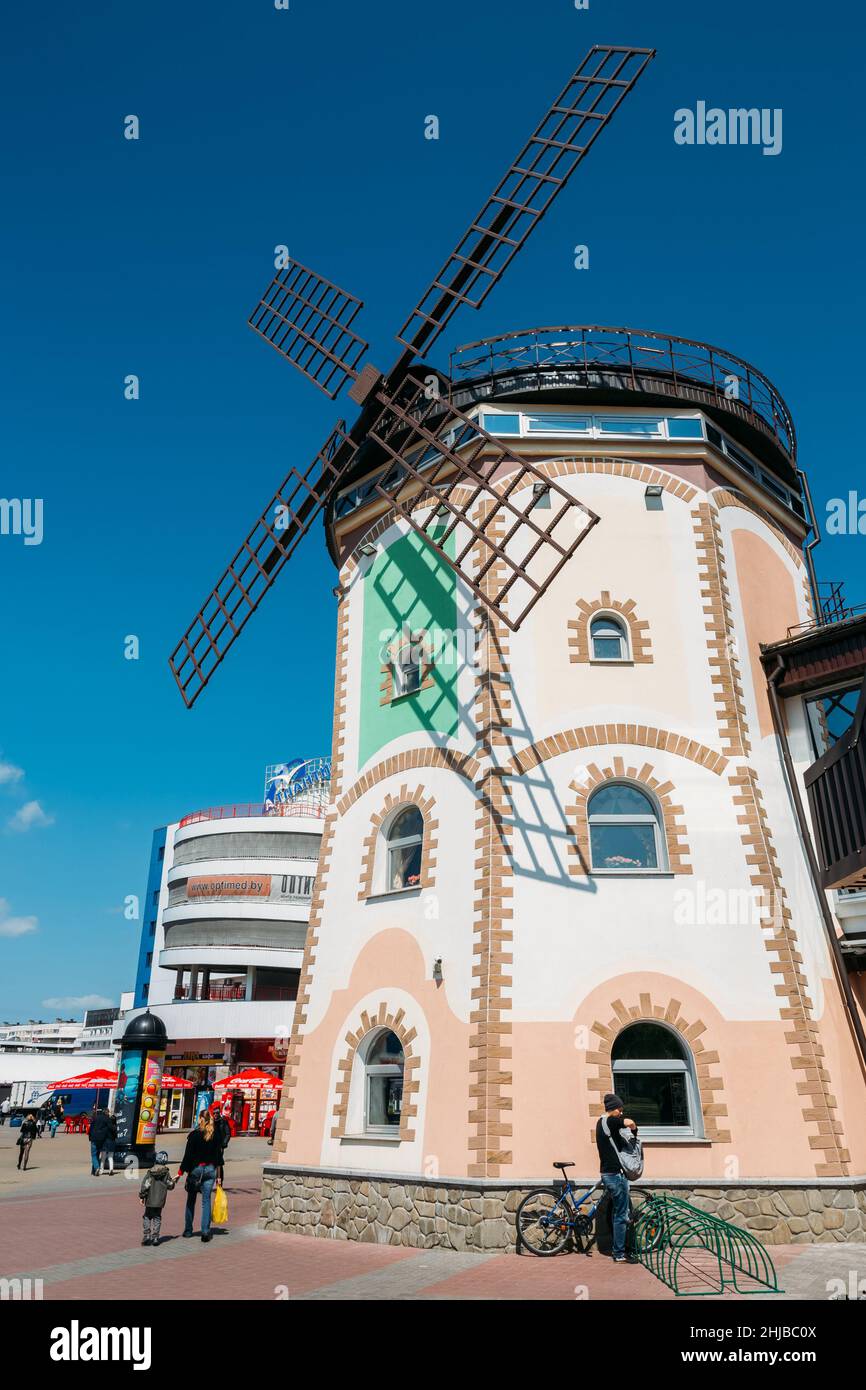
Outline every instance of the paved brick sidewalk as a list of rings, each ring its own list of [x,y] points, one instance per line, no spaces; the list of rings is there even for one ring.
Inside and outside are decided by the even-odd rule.
[[[0,1129],[0,1277],[41,1278],[45,1300],[243,1300],[247,1301],[306,1300],[669,1300],[675,1295],[641,1266],[615,1266],[605,1257],[568,1255],[551,1259],[421,1250],[262,1232],[258,1227],[261,1161],[269,1151],[257,1141],[238,1141],[230,1152],[226,1181],[230,1212],[230,1227],[208,1244],[182,1238],[184,1195],[182,1188],[169,1195],[159,1248],[141,1247],[141,1211],[136,1182],[119,1175],[94,1179],[81,1170],[82,1148],[40,1150],[41,1163],[28,1175],[13,1175],[7,1165],[14,1160],[7,1137]],[[787,1297],[826,1300],[833,1280],[866,1279],[866,1245],[824,1244],[774,1248],[771,1252]],[[174,1163],[179,1156],[180,1144],[174,1140],[168,1147]]]

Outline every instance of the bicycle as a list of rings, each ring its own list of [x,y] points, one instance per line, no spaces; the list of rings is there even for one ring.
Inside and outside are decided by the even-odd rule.
[[[517,1249],[525,1248],[531,1254],[544,1257],[559,1254],[570,1243],[577,1252],[589,1255],[596,1238],[595,1219],[604,1191],[600,1181],[580,1194],[566,1174],[566,1169],[576,1166],[571,1162],[554,1162],[553,1167],[561,1171],[563,1177],[553,1187],[533,1189],[521,1201],[516,1211]],[[639,1210],[630,1217],[628,1247],[633,1246],[632,1234],[638,1229],[637,1254],[658,1248],[666,1239],[663,1200],[654,1194],[635,1188],[630,1195],[642,1198]]]

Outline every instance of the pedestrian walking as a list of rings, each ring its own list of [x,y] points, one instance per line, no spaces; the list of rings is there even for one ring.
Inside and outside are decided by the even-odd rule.
[[[117,1135],[117,1125],[115,1116],[106,1111],[108,1118],[108,1129],[103,1146],[104,1170],[111,1176],[114,1172],[114,1157]]]
[[[33,1142],[38,1135],[38,1126],[34,1117],[29,1113],[24,1119],[20,1128],[19,1135],[16,1142],[19,1149],[17,1168],[27,1170],[29,1157]]]
[[[145,1174],[140,1185],[139,1196],[144,1205],[142,1246],[157,1246],[159,1242],[162,1215],[168,1192],[175,1187],[176,1182],[165,1163],[155,1163]]]
[[[7,1096],[0,1105],[0,1126],[5,1125],[11,1111],[11,1101]]]
[[[107,1139],[111,1131],[111,1117],[107,1109],[95,1109],[92,1116],[89,1129],[89,1134],[91,1158],[91,1173],[95,1176],[99,1175],[101,1169],[102,1153]]]
[[[223,1155],[222,1148],[211,1112],[205,1109],[200,1116],[197,1127],[189,1133],[184,1154],[178,1170],[178,1178],[186,1174],[185,1189],[187,1193],[183,1237],[188,1238],[193,1236],[196,1197],[201,1192],[201,1233],[203,1242],[208,1242],[212,1239],[211,1222],[213,1189],[216,1182],[221,1182]]]

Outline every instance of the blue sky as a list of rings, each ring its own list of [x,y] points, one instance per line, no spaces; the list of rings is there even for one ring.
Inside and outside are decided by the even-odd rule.
[[[622,323],[713,341],[752,361],[771,377],[792,407],[818,508],[863,480],[863,459],[850,422],[861,401],[863,179],[856,174],[864,141],[862,85],[838,76],[863,24],[861,8],[731,0],[725,6],[597,0],[579,12],[570,0],[410,6],[395,0],[293,0],[287,13],[269,1],[69,5],[50,0],[6,15],[2,83],[2,318],[5,349],[0,384],[0,497],[44,498],[44,543],[0,535],[0,1020],[82,1012],[42,1001],[112,998],[133,984],[139,926],[120,915],[126,894],[143,895],[152,828],[200,806],[259,797],[266,762],[330,750],[335,579],[320,532],[309,539],[192,713],[183,708],[166,665],[167,654],[290,463],[313,456],[338,410],[249,331],[244,320],[270,277],[276,243],[366,300],[363,323],[376,362],[386,368],[397,352],[392,335],[550,101],[594,41],[657,47],[655,62],[482,311],[458,315],[438,345],[438,363],[456,343],[535,324]],[[673,111],[696,104],[783,108],[783,152],[773,159],[756,148],[677,146]],[[821,577],[847,579],[850,597],[865,600],[863,537],[828,538],[817,552]],[[140,375],[141,400],[123,400],[126,374]],[[590,246],[590,271],[573,269],[575,244]],[[140,660],[123,660],[125,635],[139,636]],[[123,118],[140,117],[140,140],[123,139]],[[424,140],[426,115],[439,116],[440,140]]]

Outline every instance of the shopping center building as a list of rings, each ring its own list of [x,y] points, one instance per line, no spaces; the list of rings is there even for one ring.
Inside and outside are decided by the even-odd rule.
[[[200,1092],[224,1077],[252,1067],[281,1074],[291,1028],[328,795],[328,762],[317,759],[282,800],[266,795],[275,778],[269,775],[263,800],[254,804],[235,804],[196,811],[155,832],[145,904],[134,1010],[127,1015],[124,1023],[148,1007],[162,1019],[170,1040],[164,1071],[192,1085],[162,1091],[161,1127],[172,1130],[190,1127]],[[269,1097],[251,1090],[242,1127],[255,1129]]]
[[[541,596],[515,632],[446,561],[462,553],[483,594],[506,577],[510,542],[502,526],[499,555],[471,533],[491,501],[464,487],[465,520],[444,506],[435,549],[381,499],[371,450],[329,508],[328,539],[339,566],[332,793],[303,961],[273,1160],[265,1167],[262,1215],[267,1228],[387,1242],[504,1249],[514,1242],[513,1210],[525,1187],[551,1180],[553,1160],[572,1160],[587,1180],[599,1173],[594,1131],[604,1092],[618,1090],[645,1139],[648,1183],[673,1186],[773,1241],[866,1238],[866,1113],[862,1002],[865,879],[816,877],[811,824],[797,815],[810,768],[837,736],[827,717],[839,677],[831,664],[812,685],[777,688],[762,649],[831,624],[810,573],[808,496],[797,463],[793,421],[779,393],[759,371],[718,348],[624,330],[556,329],[491,341],[453,359],[454,402],[598,520],[560,572],[548,582],[539,550],[504,600],[517,613],[535,579]],[[516,465],[503,463],[493,487],[519,504],[551,505],[542,482],[514,484]],[[845,676],[860,688],[864,661]],[[181,964],[171,938],[162,954]],[[429,495],[414,520],[429,519]]]

